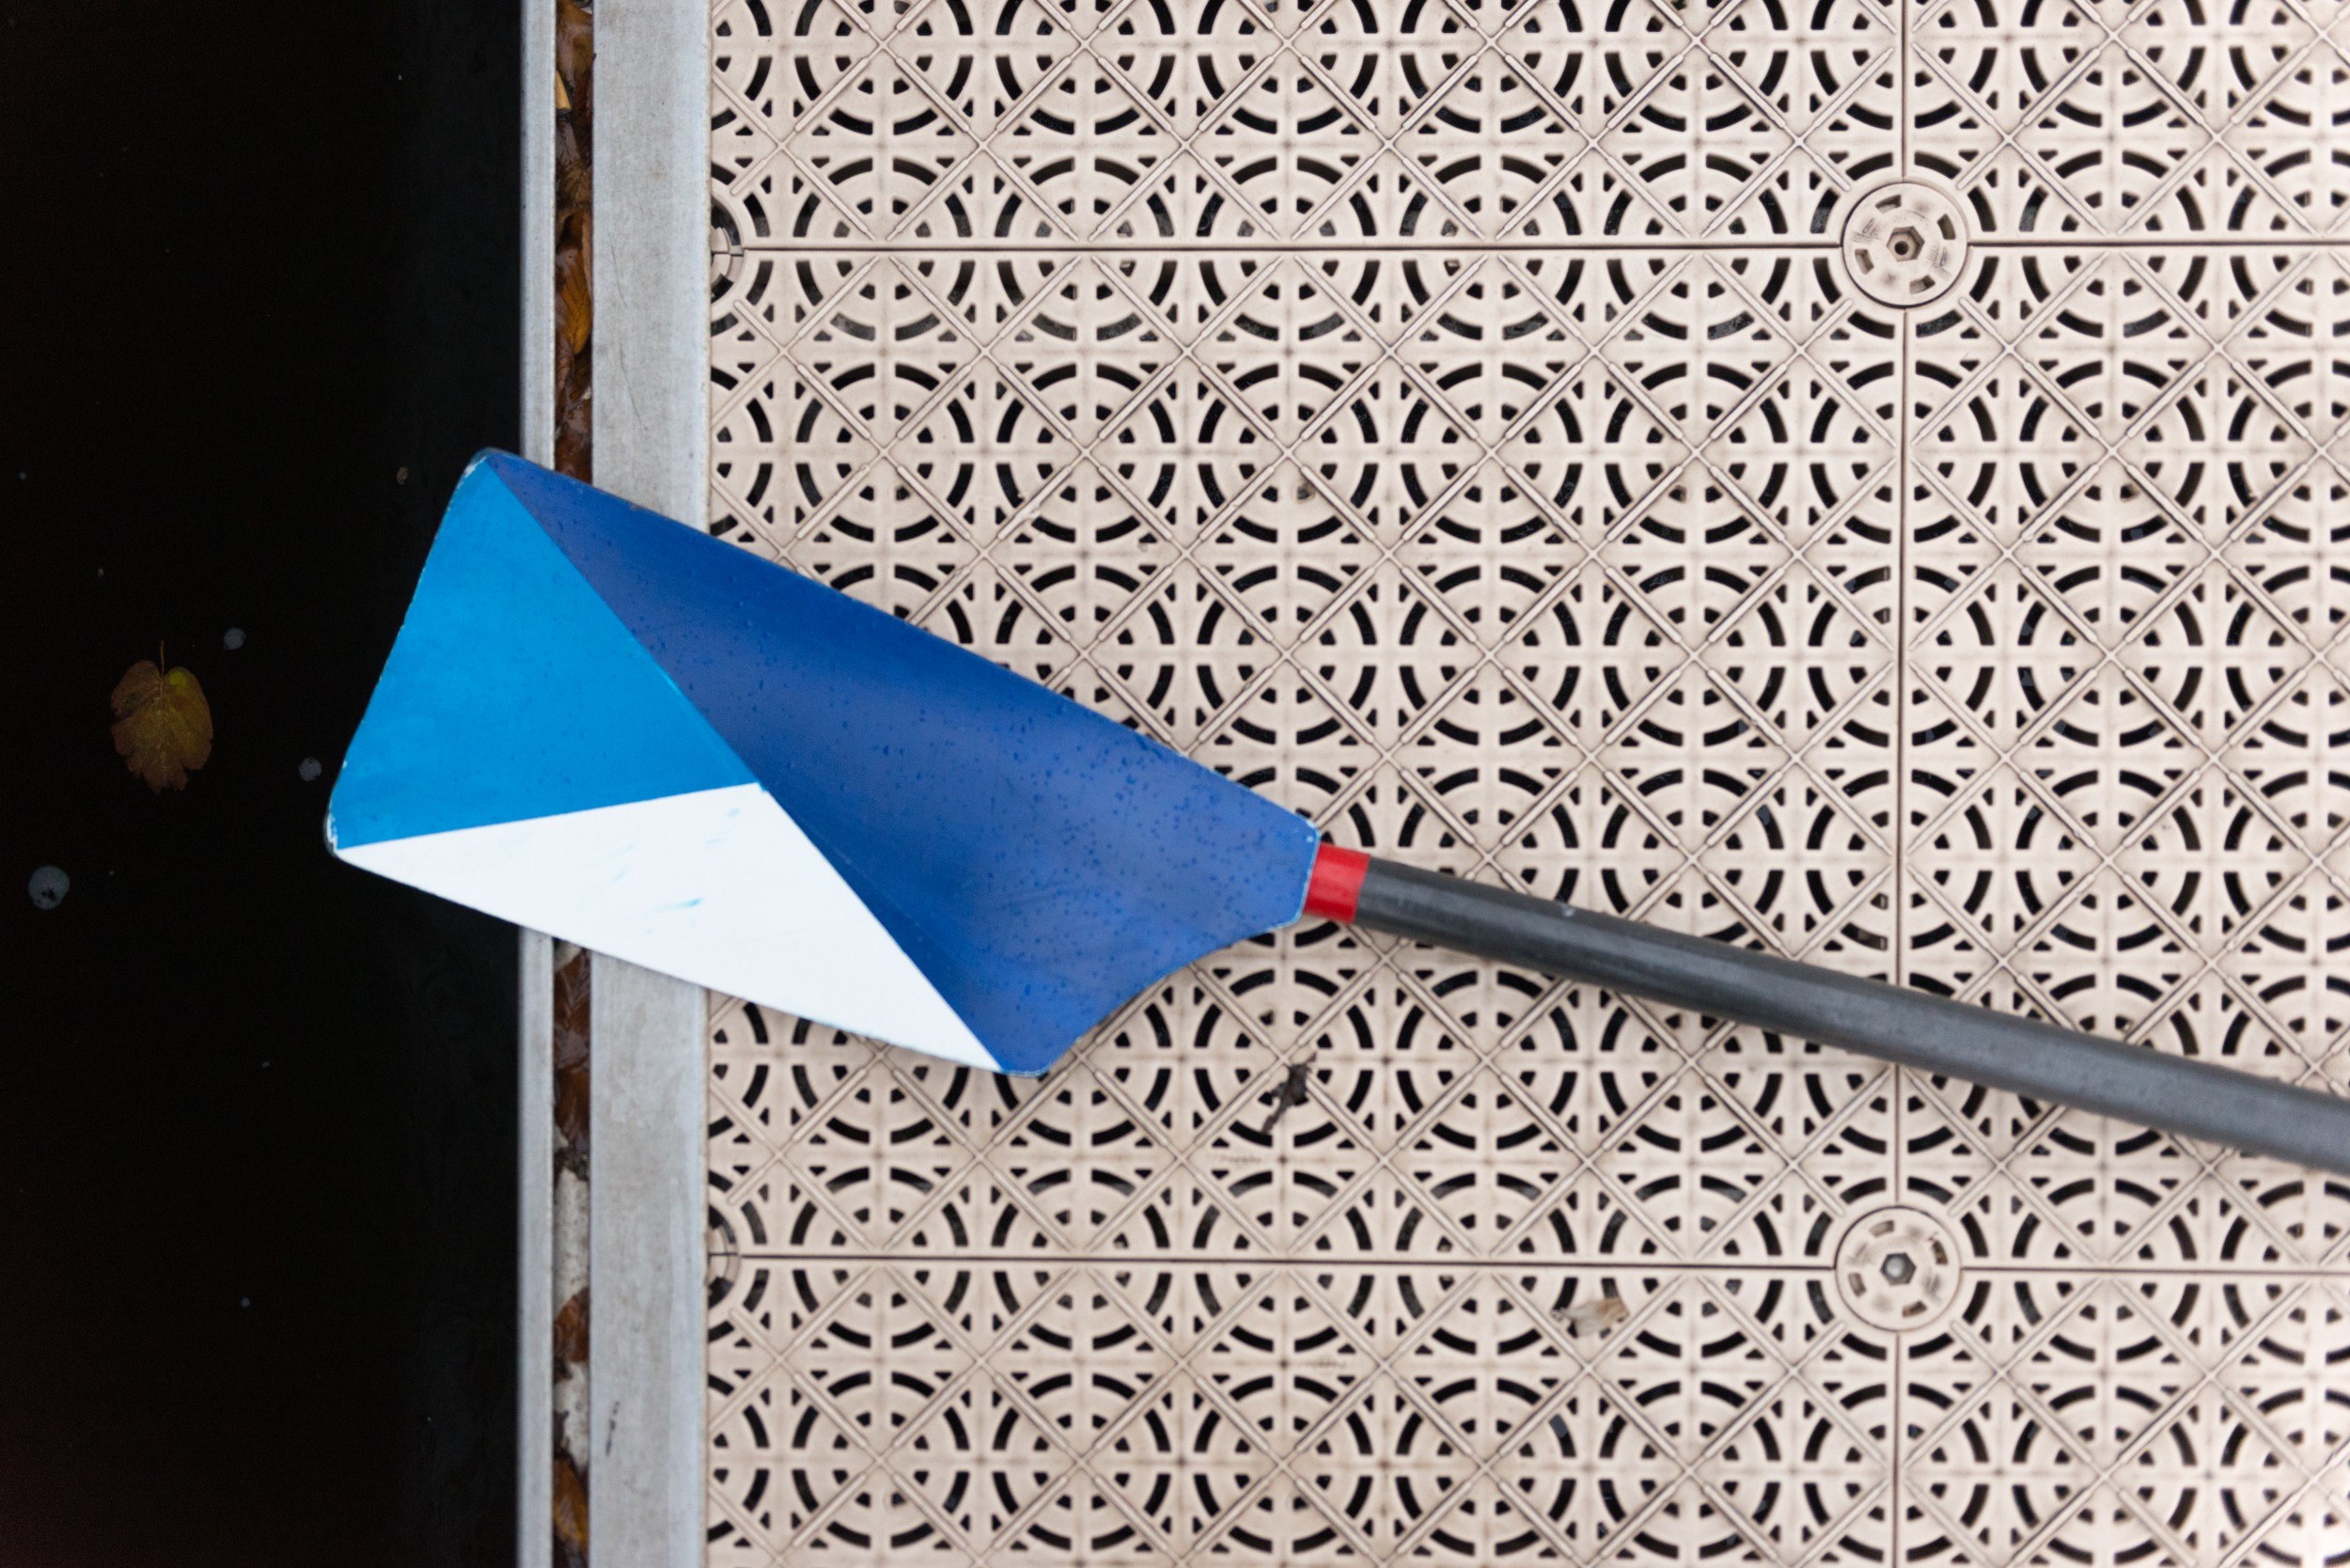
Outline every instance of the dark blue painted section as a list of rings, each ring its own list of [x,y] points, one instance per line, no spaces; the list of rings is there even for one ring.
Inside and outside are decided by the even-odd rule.
[[[1286,924],[1298,917],[1318,839],[1309,823],[1190,760],[964,650],[728,544],[500,453],[487,460],[627,625],[822,852],[1008,1072],[1042,1072],[1103,1014],[1161,976],[1226,944]]]
[[[329,807],[333,838],[347,846],[633,802],[752,781],[749,772],[488,465],[476,461],[446,510],[400,632],[340,771]]]

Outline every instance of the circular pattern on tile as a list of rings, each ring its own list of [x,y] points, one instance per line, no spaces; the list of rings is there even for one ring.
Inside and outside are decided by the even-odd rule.
[[[1968,244],[1963,210],[1952,196],[1935,186],[1918,181],[1896,181],[1867,192],[1856,202],[1843,232],[1842,254],[1849,275],[1856,287],[1880,303],[1905,308],[1925,305],[1946,293],[1958,280]]]
[[[1958,1298],[1962,1275],[1957,1239],[1943,1221],[1921,1209],[1891,1204],[1861,1215],[1846,1231],[1837,1248],[1836,1279],[1840,1299],[1852,1313],[1872,1325],[1888,1330],[1909,1331],[1932,1326],[1944,1317]]]

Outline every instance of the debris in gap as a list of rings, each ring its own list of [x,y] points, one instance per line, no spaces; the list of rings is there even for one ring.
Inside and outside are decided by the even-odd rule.
[[[564,85],[569,107],[573,114],[586,110],[594,54],[593,12],[574,0],[557,0],[556,10],[556,65],[559,80]]]
[[[555,1427],[554,1562],[556,1568],[588,1568],[588,1472],[592,1435],[586,1430],[585,1378],[569,1379],[564,1361],[585,1370],[588,1356],[585,1249],[588,1158],[591,955],[568,942],[555,945],[553,1045],[556,1120],[556,1278],[580,1287],[559,1310],[555,1335],[557,1356]],[[552,463],[556,471],[580,481],[592,480],[592,77],[595,24],[591,7],[577,0],[555,0],[554,331]]]
[[[584,1180],[588,1172],[589,1032],[590,1028],[590,955],[584,949],[574,949],[554,976],[553,1043],[556,1122],[566,1143],[559,1156]]]
[[[555,1468],[553,1509],[557,1564],[562,1568],[579,1568],[587,1562],[588,1540],[588,1504],[586,1484],[578,1469],[567,1454],[558,1454]]]
[[[1563,1324],[1571,1334],[1578,1337],[1588,1334],[1601,1336],[1627,1320],[1630,1310],[1622,1297],[1611,1294],[1605,1294],[1588,1301],[1558,1309],[1553,1313],[1554,1319]]]
[[[592,320],[592,289],[585,243],[560,249],[556,256],[557,330],[565,346],[573,356],[588,348]]]
[[[593,16],[574,0],[556,0],[556,57],[555,323],[556,343],[554,461],[556,470],[582,481],[591,479],[592,197],[591,160]]]
[[[554,1374],[557,1382],[567,1378],[572,1365],[584,1364],[588,1356],[589,1301],[588,1289],[583,1289],[571,1296],[556,1313],[553,1326],[553,1342],[556,1364]]]

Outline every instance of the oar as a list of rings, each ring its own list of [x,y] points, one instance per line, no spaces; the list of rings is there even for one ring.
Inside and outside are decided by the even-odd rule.
[[[724,542],[501,453],[477,459],[451,501],[399,638],[337,782],[327,829],[335,853],[357,865],[630,961],[846,1030],[998,1072],[1042,1073],[1103,1015],[1155,980],[1208,952],[1304,917],[1340,921],[2174,1133],[2350,1175],[2350,1102],[2212,1064],[2116,1043],[1324,845],[1307,822],[1172,751],[948,642]]]

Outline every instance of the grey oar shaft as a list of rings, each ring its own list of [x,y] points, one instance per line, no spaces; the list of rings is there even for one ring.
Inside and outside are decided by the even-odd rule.
[[[1372,860],[1365,873],[1354,919],[1366,928],[1543,972],[2116,1119],[2350,1176],[2350,1102],[2204,1062],[2133,1046],[1460,879]]]

